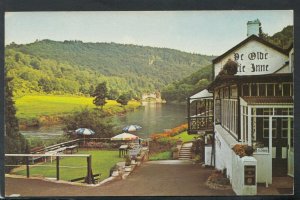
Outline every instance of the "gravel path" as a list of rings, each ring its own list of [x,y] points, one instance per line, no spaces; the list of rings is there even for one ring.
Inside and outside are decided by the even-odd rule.
[[[203,168],[199,165],[194,164],[187,162],[152,162],[145,162],[142,166],[136,168],[133,173],[128,176],[125,180],[114,180],[103,185],[99,186],[82,186],[51,182],[37,179],[15,178],[6,177],[6,196],[13,194],[19,194],[26,197],[33,196],[219,196],[234,195],[233,190],[217,190],[209,189],[205,184],[206,181],[212,170]]]

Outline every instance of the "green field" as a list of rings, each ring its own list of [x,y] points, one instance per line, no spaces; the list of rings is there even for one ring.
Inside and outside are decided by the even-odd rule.
[[[17,114],[16,114],[19,119],[30,119],[37,118],[41,116],[54,116],[66,114],[86,107],[93,108],[97,107],[93,103],[93,97],[64,96],[56,96],[52,95],[46,96],[48,95],[40,96],[31,96],[27,95],[29,96],[24,96],[20,98],[15,99]],[[105,111],[112,114],[117,113],[124,111],[124,109],[128,110],[133,109],[141,105],[136,101],[130,101],[124,108],[119,105],[116,101],[112,100],[107,100],[107,104],[103,107]]]
[[[92,154],[92,168],[93,174],[101,173],[101,181],[109,177],[110,168],[116,164],[117,162],[124,161],[124,158],[119,158],[119,151],[94,150],[81,150],[77,153],[82,154]],[[87,172],[87,159],[84,157],[65,157],[60,160],[60,180],[69,180],[81,177],[86,176]],[[30,167],[30,176],[34,177],[47,177],[56,178],[56,161],[50,162],[39,164],[35,166]],[[26,170],[16,171],[15,174],[22,175],[26,176]]]

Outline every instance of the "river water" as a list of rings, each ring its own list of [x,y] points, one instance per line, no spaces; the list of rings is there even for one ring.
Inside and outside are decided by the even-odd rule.
[[[168,104],[153,103],[149,103],[145,102],[141,108],[133,112],[129,112],[125,114],[120,116],[116,116],[112,117],[112,122],[114,125],[114,129],[121,133],[123,127],[132,124],[136,124],[142,126],[142,129],[134,133],[135,134],[143,138],[147,138],[151,133],[157,133],[164,132],[165,129],[170,129],[179,125],[186,122],[186,105]],[[63,125],[56,125],[52,126],[28,129],[19,131],[26,137],[35,137],[43,139],[50,139],[54,138],[63,134],[62,129]]]

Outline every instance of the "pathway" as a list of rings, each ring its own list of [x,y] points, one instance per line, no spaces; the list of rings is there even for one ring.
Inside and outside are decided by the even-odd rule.
[[[143,165],[135,169],[133,173],[124,180],[115,180],[100,186],[82,186],[51,182],[42,180],[24,179],[26,178],[6,178],[6,195],[19,194],[22,196],[104,196],[183,196],[219,196],[234,195],[233,190],[213,190],[208,188],[205,183],[212,170],[204,168],[189,161],[150,161],[143,164]]]

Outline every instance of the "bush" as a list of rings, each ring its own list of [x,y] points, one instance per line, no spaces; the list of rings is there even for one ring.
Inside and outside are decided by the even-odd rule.
[[[90,110],[88,108],[84,108],[83,110],[75,112],[64,119],[65,125],[66,123],[65,131],[70,132],[68,131],[73,131],[79,128],[88,128],[94,131],[95,131],[95,135],[92,136],[94,137],[103,138],[108,137],[112,137],[113,135],[113,129],[112,131],[113,126],[110,121],[109,121],[105,119],[106,115],[104,112],[98,109]]]
[[[254,151],[252,147],[247,145],[236,144],[232,149],[237,155],[241,157],[248,156],[252,156],[253,152]]]

